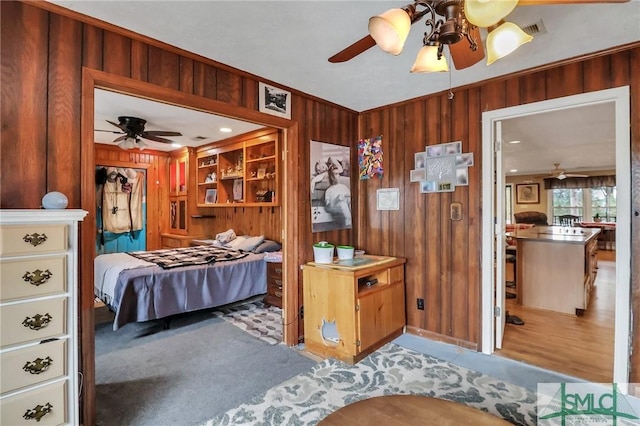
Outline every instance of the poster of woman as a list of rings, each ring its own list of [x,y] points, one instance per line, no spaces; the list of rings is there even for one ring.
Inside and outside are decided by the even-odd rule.
[[[323,142],[311,141],[310,158],[310,181],[312,232],[320,232],[341,229],[352,229],[350,177],[350,152],[348,147]]]

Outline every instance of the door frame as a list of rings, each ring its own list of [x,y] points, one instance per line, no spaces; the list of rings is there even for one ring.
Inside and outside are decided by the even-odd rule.
[[[616,278],[613,380],[624,393],[628,392],[628,386],[630,354],[629,348],[631,332],[630,314],[631,310],[631,252],[631,187],[630,150],[630,92],[629,85],[615,88],[596,91],[485,112],[482,116],[482,148],[483,182],[482,195],[483,199],[482,228],[482,353],[492,354],[495,349],[494,309],[495,305],[493,295],[495,284],[493,269],[496,228],[494,213],[495,194],[493,188],[495,167],[493,142],[496,138],[496,122],[539,113],[565,109],[592,104],[615,102],[615,133],[617,206],[616,243]]]

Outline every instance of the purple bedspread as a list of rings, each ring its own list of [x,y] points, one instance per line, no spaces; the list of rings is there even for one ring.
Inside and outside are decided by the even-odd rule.
[[[114,331],[130,322],[138,322],[167,317],[171,315],[219,306],[238,301],[257,295],[266,293],[266,263],[263,259],[265,254],[252,254],[239,260],[219,262],[207,265],[189,266],[165,270],[158,266],[153,266],[124,270],[119,274],[115,289],[113,302],[111,308],[116,312],[113,326]]]

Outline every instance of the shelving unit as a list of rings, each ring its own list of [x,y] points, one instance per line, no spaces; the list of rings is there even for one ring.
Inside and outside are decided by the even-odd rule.
[[[270,131],[268,132],[255,132],[242,138],[238,138],[221,145],[204,147],[197,153],[197,207],[271,206],[276,206],[280,204],[275,194],[279,193],[280,171],[280,158],[279,131]]]

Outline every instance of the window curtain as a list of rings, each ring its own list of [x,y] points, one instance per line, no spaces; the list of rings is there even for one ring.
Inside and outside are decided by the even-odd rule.
[[[587,188],[610,187],[616,187],[616,175],[608,175],[606,176],[595,176],[572,178],[567,178],[562,180],[555,178],[544,178],[544,189],[566,189]]]

